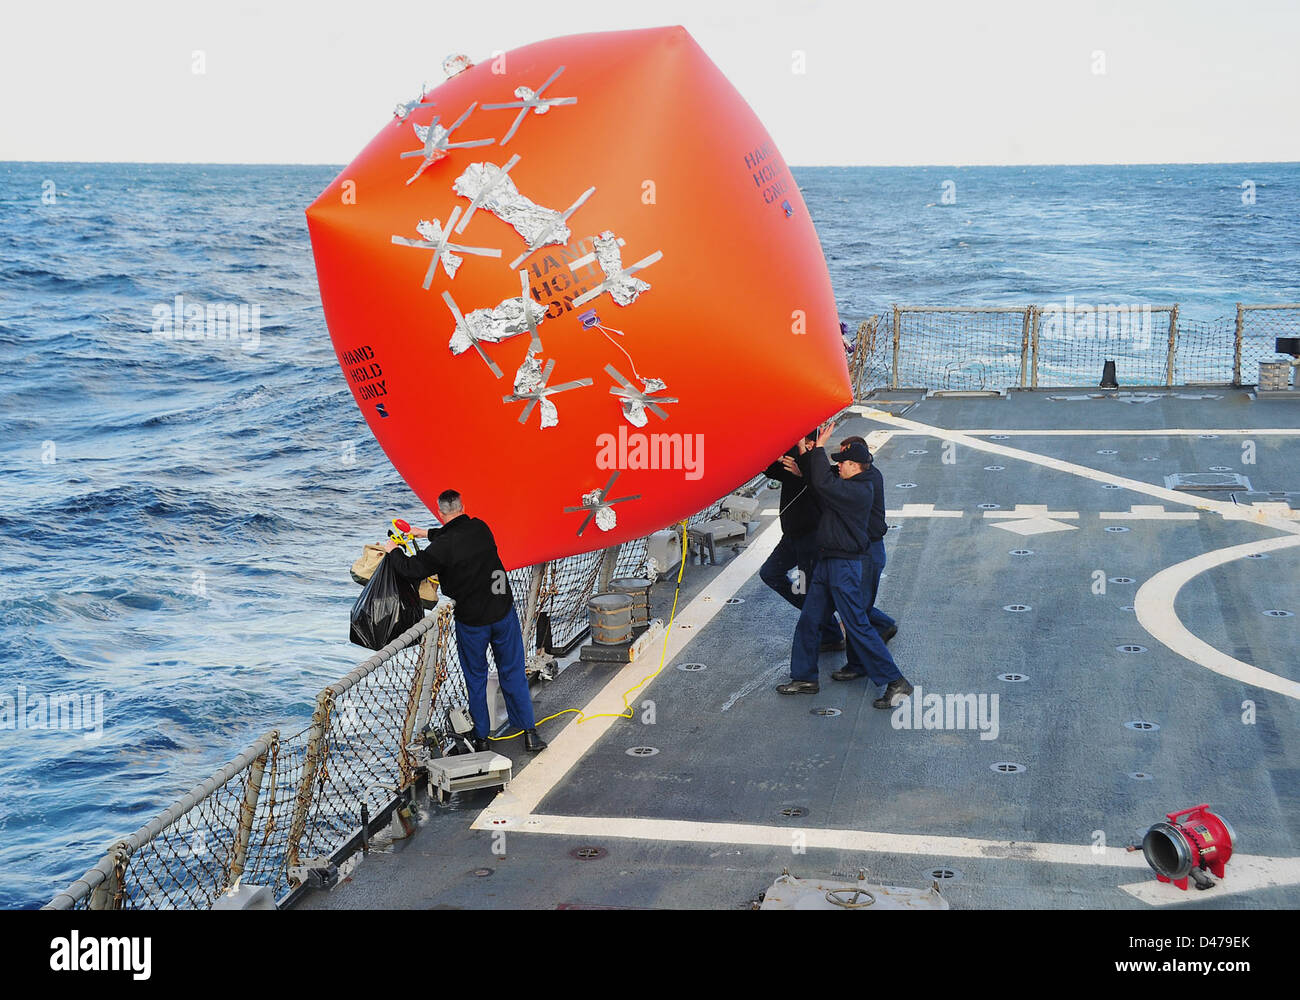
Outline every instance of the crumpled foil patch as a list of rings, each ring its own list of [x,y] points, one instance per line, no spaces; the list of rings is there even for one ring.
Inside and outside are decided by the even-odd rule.
[[[569,241],[571,233],[567,225],[560,220],[563,213],[537,204],[519,193],[509,174],[504,175],[497,165],[486,163],[469,164],[452,186],[457,194],[473,201],[487,184],[493,184],[491,192],[479,202],[480,206],[496,215],[515,229],[532,250],[546,244],[563,244]]]
[[[641,400],[623,397],[621,401],[622,409],[625,417],[633,425],[637,427],[643,427],[647,425],[648,419],[645,409],[645,405]],[[650,394],[666,388],[666,384],[663,380],[655,378],[641,378],[644,393]]]
[[[449,79],[472,67],[474,64],[468,56],[463,54],[453,54],[446,57],[443,62],[442,67],[447,78]]]
[[[481,342],[499,342],[529,331],[524,311],[524,300],[521,296],[507,299],[492,309],[477,309],[465,315],[465,321],[474,337]],[[458,324],[448,344],[453,354],[458,355],[472,348],[472,342]],[[535,325],[540,325],[546,314],[546,307],[530,299],[528,303]]]
[[[515,89],[514,96],[523,101],[532,101],[537,99],[537,93],[527,86],[521,86]],[[542,104],[532,108],[534,114],[546,114],[550,109],[550,105]]]
[[[416,225],[416,229],[420,236],[427,241],[437,244],[442,240],[445,234],[438,219],[432,220],[422,220]],[[454,278],[456,272],[462,262],[462,258],[448,250],[444,250],[440,256],[441,261],[449,278]]]
[[[551,401],[549,397],[542,397],[538,404],[540,411],[541,422],[540,427],[544,429],[558,425],[558,411],[555,403]]]
[[[514,393],[520,395],[535,391],[542,384],[542,367],[539,357],[530,353],[517,370],[514,381]]]
[[[598,528],[603,531],[611,531],[616,525],[616,514],[612,507],[602,506],[596,511],[594,519]],[[586,506],[601,502],[601,490],[597,489],[582,496],[582,504]]]
[[[650,288],[650,284],[634,276],[623,276],[611,281],[623,268],[621,257],[621,251],[614,233],[607,230],[594,239],[594,252],[600,266],[610,284],[607,290],[616,303],[623,307],[636,300],[637,296]]]

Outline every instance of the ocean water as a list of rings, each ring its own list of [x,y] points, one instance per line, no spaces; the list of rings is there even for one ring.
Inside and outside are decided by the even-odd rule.
[[[317,690],[350,670],[365,653],[346,642],[347,612],[357,593],[346,567],[394,514],[428,518],[374,443],[343,382],[323,324],[303,210],[338,171],[329,166],[211,166],[0,163],[0,699],[76,695],[90,731],[18,729],[0,713],[0,907],[38,906],[97,861],[115,837],[131,833],[267,729],[305,725]],[[1265,303],[1300,300],[1300,164],[977,168],[803,168],[794,170],[822,238],[843,318],[853,321],[891,304],[1010,304],[1061,302],[1181,303],[1185,317],[1231,315],[1236,300]],[[157,310],[168,315],[177,296],[200,303],[258,303],[259,342],[164,341],[153,335]],[[1254,204],[1243,204],[1244,180],[1254,184]]]

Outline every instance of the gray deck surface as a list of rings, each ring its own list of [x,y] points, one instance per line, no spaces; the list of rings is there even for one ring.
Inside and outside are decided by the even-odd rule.
[[[1154,640],[1130,609],[1139,587],[1156,572],[1213,549],[1285,535],[1275,528],[1203,512],[1197,520],[1102,521],[1097,513],[1163,503],[1169,512],[1196,509],[1050,468],[957,445],[947,465],[941,438],[855,417],[841,425],[841,434],[896,431],[877,454],[891,512],[906,503],[962,512],[961,518],[889,518],[888,567],[878,604],[901,622],[890,648],[904,674],[926,692],[998,695],[998,739],[981,740],[977,731],[900,730],[869,704],[877,689],[830,680],[844,654],[823,654],[820,694],[781,698],[771,688],[786,677],[796,613],[752,575],[676,658],[708,669],[684,673],[671,664],[632,704],[654,701],[655,724],[618,720],[541,799],[535,814],[750,824],[787,831],[790,845],[802,827],[1088,847],[1101,829],[1113,855],[1168,812],[1206,802],[1235,826],[1240,855],[1300,858],[1300,719],[1295,698],[1212,672]],[[960,871],[942,890],[955,908],[1141,908],[1149,905],[1118,887],[1154,879],[1148,868],[1028,861],[1015,856],[971,856],[793,846],[542,833],[510,827],[504,858],[493,853],[493,832],[469,827],[494,796],[480,791],[426,807],[416,836],[362,861],[346,884],[301,900],[300,908],[554,907],[567,906],[742,908],[787,867],[795,875],[824,876],[866,868],[870,881],[921,887],[935,866]],[[1243,390],[1196,387],[1138,403],[1071,389],[1013,393],[1007,398],[935,398],[886,408],[907,420],[953,430],[1297,428],[1300,403],[1252,400]],[[1177,596],[1175,612],[1191,633],[1223,652],[1292,681],[1300,681],[1300,548],[1286,548],[1265,559],[1238,559],[1191,578]],[[1247,475],[1256,491],[1300,490],[1300,438],[1280,436],[1128,436],[1103,432],[1094,435],[1012,436],[996,443],[1163,487],[1165,474],[1227,467]],[[612,675],[613,667],[577,663],[533,692],[539,716],[586,704]],[[1047,504],[1050,511],[1078,511],[1075,529],[1020,536],[983,517],[979,504]],[[1297,875],[1279,886],[1231,893],[1232,863],[1223,887],[1186,894],[1182,907],[1300,907]],[[737,557],[724,545],[718,567],[687,566],[680,607]],[[667,577],[653,587],[654,613],[667,617],[675,581]],[[568,852],[580,846],[602,846],[607,857],[577,861]],[[548,740],[573,723],[569,714],[541,728]],[[625,751],[640,744],[659,748],[655,756],[631,757]],[[1243,439],[1254,442],[1256,463],[1243,466]],[[751,546],[772,519],[770,511],[748,534]],[[649,672],[659,665],[658,646],[638,664]],[[1023,774],[998,773],[997,762],[1022,763]],[[512,747],[519,775],[530,765],[520,747]],[[1131,721],[1156,722],[1158,731],[1126,729]],[[1104,595],[1092,591],[1098,569],[1107,581]],[[1028,676],[1021,684],[998,680],[1007,671]],[[839,709],[836,717],[811,714],[815,706]],[[1269,609],[1291,610],[1297,617],[1267,617]],[[917,394],[881,393],[885,399],[915,399]]]

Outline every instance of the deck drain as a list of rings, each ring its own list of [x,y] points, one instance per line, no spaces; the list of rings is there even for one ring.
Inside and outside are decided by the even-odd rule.
[[[683,630],[690,629],[694,626],[690,623],[678,623],[676,627]]]
[[[1152,775],[1145,772],[1137,771],[1135,772],[1130,772],[1128,775],[1131,779],[1141,781],[1147,781],[1152,780]]]
[[[897,524],[887,524],[888,530],[900,530],[903,525]]]
[[[1199,435],[1199,439],[1207,440],[1218,439],[1220,435],[1214,434],[1203,434]]]
[[[1000,505],[995,503],[980,503],[978,505],[979,509],[988,510],[1000,509]]]
[[[1097,450],[1096,454],[1101,455],[1112,456],[1118,454],[1117,450],[1107,449]]]
[[[677,664],[677,668],[679,671],[690,672],[696,672],[705,670],[707,667],[705,663],[692,662],[690,663],[685,663]]]
[[[794,806],[782,808],[779,812],[780,815],[787,818],[796,818],[808,816],[808,810],[804,807]]]
[[[1271,609],[1263,612],[1263,614],[1270,617],[1279,618],[1294,617],[1293,613],[1289,611],[1277,609]]]
[[[998,675],[998,679],[1005,682],[1013,683],[1026,682],[1028,679],[1027,675],[1013,672],[1009,672]]]
[[[829,707],[818,707],[811,709],[810,714],[825,717],[835,717],[841,715],[841,710]]]
[[[1007,762],[1003,761],[991,765],[991,770],[1000,773],[1013,774],[1024,773],[1026,769],[1025,765],[1013,762]]]
[[[1231,472],[1233,468],[1222,466],[1213,466],[1215,467],[1210,467],[1209,471],[1216,472]]]
[[[596,860],[606,857],[608,852],[605,848],[594,846],[585,846],[573,849],[568,852],[569,856],[574,859],[583,861]]]
[[[1260,559],[1265,559],[1269,558],[1268,554],[1264,553],[1254,553],[1246,555],[1246,558],[1259,560]]]
[[[1155,456],[1144,456],[1141,461],[1148,462],[1154,462],[1160,460]]]
[[[1135,579],[1122,576],[1109,578],[1108,582],[1115,584],[1131,584],[1135,582]]]
[[[1135,644],[1126,644],[1115,647],[1116,651],[1127,653],[1142,653],[1147,651],[1147,648],[1143,646]]]
[[[955,869],[944,867],[938,867],[922,871],[922,878],[934,881],[958,881],[962,879],[962,873]]]
[[[1116,490],[1122,488],[1115,484],[1103,484],[1102,487],[1103,489],[1112,490]]]
[[[637,757],[648,757],[656,755],[660,752],[658,748],[647,746],[635,746],[628,748],[625,752],[626,755]]]
[[[1034,550],[1022,549],[1010,550],[1010,554],[1014,556],[1028,556],[1034,554]]]
[[[917,483],[907,482],[895,484],[895,487],[899,489],[911,489],[917,487]]]
[[[912,449],[907,452],[907,454],[917,456],[926,454],[929,452],[925,449]]]
[[[727,599],[724,603],[728,605],[736,605],[743,604],[746,600],[743,598],[736,597],[732,597]]]
[[[991,435],[989,440],[1009,440],[1011,436],[1003,434],[999,434],[995,435]]]
[[[1113,526],[1106,526],[1104,530],[1111,533],[1117,533],[1128,532],[1130,529],[1126,526],[1111,525]]]
[[[1136,720],[1124,724],[1126,728],[1138,731],[1155,731],[1159,729],[1159,725],[1154,723],[1140,720]]]
[[[486,877],[490,876],[494,873],[494,869],[490,868],[480,868],[472,871],[471,874],[476,877]]]
[[[1006,467],[999,465],[984,466],[984,471],[1004,471]]]
[[[1009,605],[1003,606],[1003,611],[1014,612],[1024,612],[1031,610],[1031,606],[1019,604],[1013,604]]]
[[[1120,610],[1122,610],[1130,612],[1135,611],[1135,607],[1131,605],[1125,605],[1120,607]]]
[[[509,824],[510,820],[508,817],[495,817],[490,820],[490,825],[504,826]]]

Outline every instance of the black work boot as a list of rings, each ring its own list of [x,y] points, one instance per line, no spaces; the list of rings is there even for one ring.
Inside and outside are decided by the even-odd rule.
[[[526,751],[532,753],[536,753],[546,749],[548,745],[537,733],[535,729],[529,729],[524,731],[524,746]]]
[[[883,709],[889,709],[895,707],[897,701],[903,697],[913,694],[913,687],[905,678],[901,677],[887,685],[882,696],[873,701],[874,708]]]

